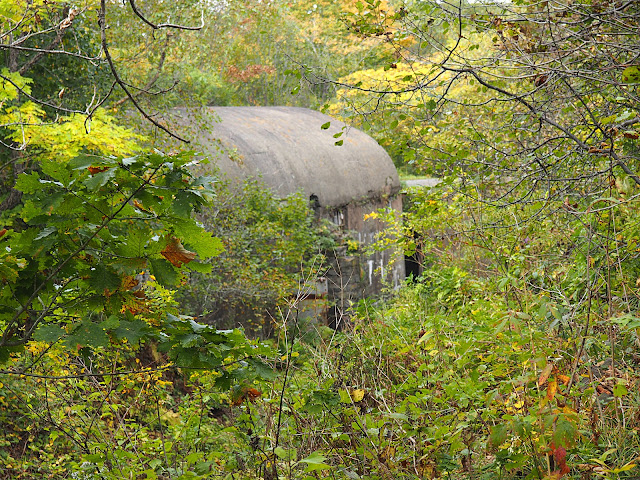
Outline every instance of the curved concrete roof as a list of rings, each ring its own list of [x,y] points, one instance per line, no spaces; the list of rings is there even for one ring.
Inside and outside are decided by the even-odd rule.
[[[276,194],[283,196],[302,190],[307,196],[316,195],[321,206],[337,206],[370,197],[397,193],[400,188],[400,182],[394,164],[384,149],[374,140],[363,132],[316,111],[293,107],[209,107],[194,112],[176,108],[172,113],[179,117],[178,123],[190,126],[191,137],[197,139],[194,143],[224,172],[234,177],[250,177],[261,175],[264,182],[273,189]],[[345,131],[339,139],[344,141],[343,146],[336,146],[334,134]],[[326,122],[331,122],[328,129],[320,128]]]

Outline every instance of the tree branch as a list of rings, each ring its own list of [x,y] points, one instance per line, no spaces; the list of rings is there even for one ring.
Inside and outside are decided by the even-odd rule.
[[[40,60],[46,54],[45,50],[49,50],[53,48],[58,45],[61,41],[65,33],[66,29],[61,29],[57,31],[56,36],[52,42],[43,50],[41,50],[24,64],[23,66],[18,69],[18,74],[22,75]]]
[[[142,14],[138,9],[135,3],[135,0],[129,0],[129,2],[135,15],[139,17],[142,21],[154,29],[171,28],[175,29],[184,30],[196,31],[201,30],[204,26],[204,22],[203,13],[201,16],[201,26],[195,27],[185,26],[167,23],[161,24],[155,24],[150,21],[145,17]]]
[[[106,0],[101,0],[101,9],[100,9],[98,22],[101,30],[101,44],[112,74],[114,79],[123,90],[135,107],[143,116],[146,119],[154,125],[159,128],[172,137],[185,143],[191,143],[186,139],[181,137],[171,131],[166,127],[162,125],[151,117],[142,107],[134,97],[120,77],[118,73],[108,48],[106,34]]]
[[[160,76],[166,59],[167,49],[169,41],[169,35],[167,35],[165,41],[158,65],[155,72],[153,76],[145,86],[140,90],[142,91],[136,94],[137,97],[143,93],[151,93],[147,91],[152,88]],[[114,104],[114,108],[115,107],[119,106],[129,100],[129,96],[125,96]]]

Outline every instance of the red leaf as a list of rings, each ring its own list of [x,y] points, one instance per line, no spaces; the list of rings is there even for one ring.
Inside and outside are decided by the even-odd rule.
[[[551,443],[551,449],[555,462],[557,469],[553,473],[557,476],[558,480],[571,471],[566,462],[567,453],[565,448],[561,446],[556,448],[554,444],[555,443]]]

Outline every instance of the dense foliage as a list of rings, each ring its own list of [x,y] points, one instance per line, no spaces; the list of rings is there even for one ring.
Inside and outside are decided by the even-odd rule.
[[[199,217],[208,230],[223,241],[224,251],[210,261],[211,271],[190,273],[188,287],[178,292],[178,297],[190,314],[204,317],[209,322],[221,328],[229,328],[241,324],[255,335],[267,336],[271,335],[283,309],[287,308],[296,297],[304,294],[316,277],[328,267],[323,253],[331,250],[336,246],[333,229],[328,225],[315,221],[307,200],[303,195],[297,194],[281,199],[274,197],[270,189],[257,180],[250,179],[236,186],[222,179],[213,186],[216,199]]]
[[[327,1],[116,2],[88,0],[72,6],[58,0],[0,0],[0,413],[0,478],[215,478],[486,479],[636,478],[639,446],[640,231],[638,225],[639,13],[637,1],[468,2],[355,0],[339,3]],[[385,301],[362,300],[350,325],[338,333],[300,314],[300,292],[322,267],[320,249],[333,247],[330,232],[315,224],[303,197],[276,200],[257,183],[231,187],[223,179],[195,175],[195,156],[177,147],[170,154],[150,147],[179,134],[158,121],[154,112],[170,105],[284,104],[320,107],[372,132],[404,171],[440,176],[437,188],[408,190],[403,217],[382,210],[372,215],[390,224],[380,247],[395,245],[421,262],[422,273]],[[237,325],[266,324],[274,331],[267,341],[251,341]],[[158,132],[123,127],[131,122],[136,109]]]

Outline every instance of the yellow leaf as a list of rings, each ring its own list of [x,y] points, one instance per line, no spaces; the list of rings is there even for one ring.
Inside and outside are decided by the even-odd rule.
[[[549,400],[553,399],[557,390],[558,386],[557,382],[554,380],[555,381],[550,381],[548,384],[547,391],[546,395]]]
[[[365,390],[361,389],[352,389],[350,392],[351,397],[353,402],[355,403],[359,402],[363,399],[365,394]]]

